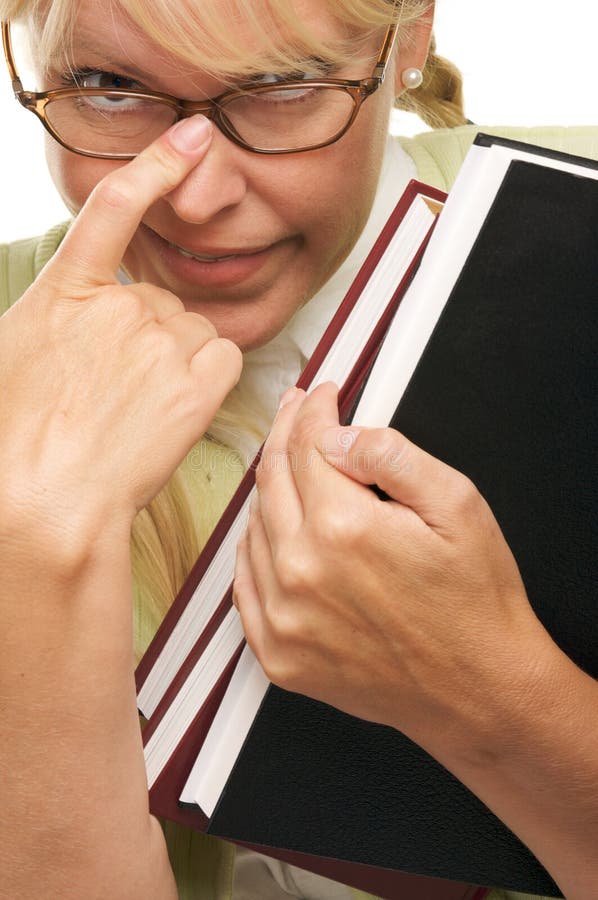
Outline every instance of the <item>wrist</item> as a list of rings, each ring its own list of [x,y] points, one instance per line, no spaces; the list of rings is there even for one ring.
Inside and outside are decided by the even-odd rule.
[[[530,647],[523,662],[513,660],[513,668],[489,700],[489,709],[482,728],[475,723],[454,742],[448,741],[427,749],[515,833],[549,871],[565,896],[582,900],[594,896],[597,876],[596,841],[598,824],[595,786],[598,781],[598,726],[596,717],[598,683],[576,666],[545,633],[546,639]]]
[[[508,768],[519,754],[528,756],[530,744],[537,743],[552,726],[571,690],[568,686],[578,670],[554,642],[531,610],[502,640],[495,640],[484,649],[472,651],[471,658],[460,660],[461,674],[458,691],[448,689],[438,702],[438,717],[427,716],[421,734],[412,737],[458,776],[502,764]]]
[[[115,563],[119,561],[128,563],[130,534],[132,518],[104,502],[89,502],[82,490],[80,496],[52,490],[39,491],[30,485],[22,486],[13,481],[8,485],[2,485],[0,491],[0,506],[3,511],[0,524],[0,542],[2,563],[5,579],[13,572],[19,577],[26,573],[43,571],[45,579],[53,577],[68,581],[76,578],[102,559]]]
[[[468,785],[487,778],[489,771],[514,782],[520,779],[523,787],[530,773],[524,774],[529,766],[545,766],[547,757],[555,758],[555,750],[565,731],[574,741],[577,730],[582,728],[582,720],[573,701],[580,690],[579,680],[589,680],[558,647],[537,619],[537,627],[522,633],[488,660],[483,674],[471,679],[472,689],[469,697],[463,698],[453,717],[447,716],[447,728],[435,734],[427,749]]]

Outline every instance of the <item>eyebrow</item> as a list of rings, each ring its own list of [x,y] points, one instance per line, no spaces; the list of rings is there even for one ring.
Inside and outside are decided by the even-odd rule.
[[[83,58],[88,55],[94,57],[90,62],[90,68],[109,71],[128,76],[146,86],[153,84],[160,84],[159,74],[142,69],[129,60],[110,55],[110,51],[106,53],[94,43],[82,38],[77,43],[73,42],[71,51],[73,56],[83,56],[82,63],[87,61]],[[328,61],[317,57],[312,57],[305,60],[306,65],[305,74],[309,72],[307,65],[313,63],[322,67],[324,76],[328,75],[335,68]],[[234,80],[244,84],[250,84],[266,74],[279,74],[283,77],[285,73],[265,72],[258,74],[238,76]],[[288,79],[293,81],[293,75],[299,75],[299,72],[288,72]],[[57,58],[51,58],[49,62],[51,65],[57,62]],[[159,88],[152,88],[168,92],[168,88]],[[71,58],[70,63],[75,68]]]
[[[72,56],[85,56],[90,55],[97,59],[96,66],[104,68],[111,69],[119,73],[133,76],[135,80],[146,81],[157,80],[156,74],[140,68],[130,61],[123,58],[114,57],[100,49],[94,44],[82,40],[73,45],[71,51]],[[51,66],[58,61],[58,57],[52,57],[49,62]],[[71,57],[70,63],[74,62]],[[68,59],[68,54],[64,54]]]

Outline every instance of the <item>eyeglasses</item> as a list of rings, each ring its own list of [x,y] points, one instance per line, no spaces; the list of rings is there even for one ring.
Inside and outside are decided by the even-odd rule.
[[[65,88],[42,92],[25,92],[17,72],[12,48],[9,21],[3,21],[2,38],[7,65],[16,99],[38,117],[51,136],[67,149],[84,156],[130,160],[178,120],[199,113],[210,119],[228,139],[248,151],[264,154],[281,154],[302,152],[322,148],[340,139],[354,122],[363,102],[381,86],[396,37],[397,25],[388,26],[372,75],[362,80],[323,78],[241,85],[214,98],[195,102],[177,98],[167,94],[134,89],[82,87]]]

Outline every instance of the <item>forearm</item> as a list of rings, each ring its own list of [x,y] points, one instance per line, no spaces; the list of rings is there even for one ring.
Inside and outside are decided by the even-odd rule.
[[[0,730],[3,797],[0,842],[0,891],[13,900],[41,895],[47,898],[167,899],[176,895],[162,840],[149,811],[133,679],[129,529],[135,515],[157,495],[198,440],[241,373],[241,352],[229,341],[218,339],[213,325],[167,290],[149,283],[121,285],[115,275],[144,214],[179,186],[207,152],[213,131],[207,120],[195,117],[169,130],[127,164],[112,167],[92,191],[60,247],[28,290],[0,319],[0,359],[2,363],[2,401],[0,405]]]
[[[0,658],[3,809],[0,824],[0,896],[14,900],[37,895],[42,885],[44,897],[63,900],[85,897],[110,898],[156,897],[160,900],[176,896],[162,836],[149,811],[133,678],[131,592],[128,535],[123,527],[121,535],[93,541],[73,565],[65,566],[66,554],[13,545],[3,557],[3,574],[0,595],[5,640]]]
[[[568,900],[594,900],[598,881],[598,684],[579,669],[554,646],[535,656],[530,643],[527,649],[527,664],[502,679],[497,678],[493,692],[486,694],[486,710],[477,721],[472,716],[462,740],[450,739],[442,745],[433,741],[430,750],[470,788],[529,847],[551,874]]]

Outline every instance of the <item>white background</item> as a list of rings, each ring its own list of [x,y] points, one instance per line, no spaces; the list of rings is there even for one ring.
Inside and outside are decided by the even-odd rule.
[[[437,0],[436,33],[439,52],[454,61],[462,70],[465,80],[466,113],[475,123],[523,125],[552,124],[598,124],[598,0],[496,0]],[[32,114],[22,110],[12,96],[6,71],[0,71],[0,242],[39,233],[65,217],[65,210],[45,170],[41,126]],[[403,133],[414,133],[423,129],[416,117],[406,116],[396,124]]]

